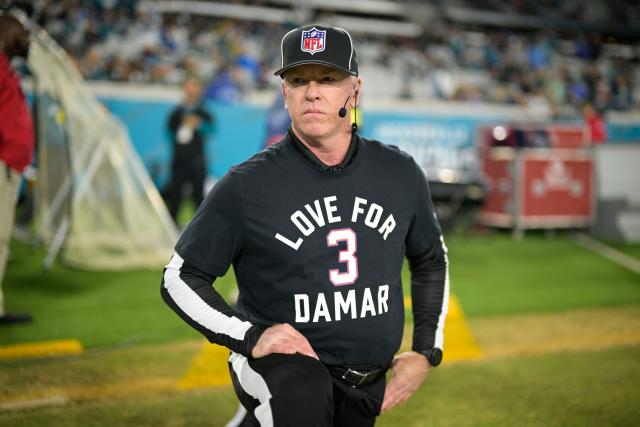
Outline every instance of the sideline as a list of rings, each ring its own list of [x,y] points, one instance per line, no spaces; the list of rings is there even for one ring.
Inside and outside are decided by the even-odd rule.
[[[597,240],[583,233],[577,233],[574,237],[574,241],[580,246],[590,250],[605,258],[638,274],[640,274],[640,261]]]
[[[52,394],[50,395],[37,398],[32,398],[11,400],[4,402],[0,402],[0,409],[8,411],[11,410],[19,410],[35,408],[46,406],[61,406],[70,402],[65,395],[59,394]]]
[[[83,355],[78,359],[57,361],[56,366],[49,366],[39,361],[28,366],[29,372],[25,377],[12,376],[4,382],[0,371],[0,414],[15,414],[40,407],[60,407],[91,402],[146,398],[165,393],[188,393],[202,385],[193,383],[180,384],[180,380],[186,377],[181,369],[157,369],[169,363],[160,355],[179,352],[184,355],[184,366],[188,367],[203,350],[202,339],[176,343],[167,343],[123,348],[110,353],[111,357],[129,361],[124,365],[116,365],[132,374],[128,379],[116,370],[103,380],[81,384],[79,380],[99,369],[104,369],[104,360],[100,358],[88,358]],[[568,311],[471,318],[467,320],[475,342],[483,350],[479,359],[455,360],[446,356],[449,347],[445,344],[445,359],[442,370],[465,364],[479,364],[501,359],[542,356],[567,352],[601,351],[606,349],[640,345],[640,305],[636,305],[574,309]],[[407,324],[401,352],[410,349],[411,326]],[[208,390],[231,392],[229,386],[209,386]],[[70,378],[55,374],[72,370],[76,373]],[[36,378],[30,373],[38,370]],[[172,361],[172,366],[183,363]],[[152,360],[151,355],[161,356]]]
[[[69,404],[103,400],[110,401],[117,399],[137,399],[141,396],[150,396],[173,390],[175,389],[175,378],[171,377],[163,378],[149,378],[132,381],[124,381],[104,384],[90,385],[73,385],[53,387],[46,387],[35,390],[25,391],[19,394],[4,396],[0,396],[0,411],[17,411],[50,406],[63,406]]]

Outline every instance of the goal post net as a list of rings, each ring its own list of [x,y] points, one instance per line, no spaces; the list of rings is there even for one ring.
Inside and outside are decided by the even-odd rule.
[[[60,252],[64,262],[78,268],[101,269],[157,268],[168,260],[178,236],[178,232],[158,192],[134,148],[122,123],[106,110],[91,91],[66,53],[44,30],[32,27],[32,42],[28,65],[34,77],[35,119],[38,138],[38,184],[36,188],[36,227],[38,235],[50,247],[45,264],[49,266]]]

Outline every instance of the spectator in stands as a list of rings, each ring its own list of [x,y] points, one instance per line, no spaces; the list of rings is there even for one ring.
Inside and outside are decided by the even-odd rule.
[[[554,72],[552,72],[550,77],[545,82],[545,89],[547,98],[552,106],[557,107],[565,104],[567,96],[567,78],[568,72],[566,67],[562,67]]]
[[[436,22],[424,29],[423,40],[399,37],[369,35],[370,54],[363,48],[362,66],[378,67],[390,82],[373,87],[386,95],[421,99],[425,95],[445,99],[528,104],[534,88],[523,75],[546,71],[542,84],[549,103],[564,116],[578,118],[583,104],[588,101],[600,108],[627,110],[634,108],[633,89],[640,75],[637,71],[621,72],[629,63],[638,68],[629,57],[613,64],[614,73],[604,73],[607,61],[616,60],[606,49],[606,45],[618,43],[597,33],[554,30],[545,30],[529,35],[506,24],[501,28]],[[76,60],[88,79],[107,79],[140,83],[154,82],[176,84],[194,69],[206,81],[215,81],[205,91],[206,97],[236,102],[255,88],[268,89],[271,82],[264,72],[278,65],[272,62],[279,53],[279,43],[272,36],[285,30],[288,25],[184,13],[157,13],[138,8],[136,0],[114,0],[99,2],[42,0],[33,4],[43,26]],[[640,8],[629,1],[624,14],[619,14],[620,5],[599,1],[597,7],[583,8],[580,2],[541,5],[535,2],[491,2],[490,6],[481,2],[462,0],[473,8],[508,14],[520,12],[542,17],[557,15],[561,19],[578,21],[596,16],[605,24],[630,27],[640,14]],[[331,18],[331,12],[318,17]],[[570,68],[571,78],[563,70]]]
[[[596,109],[591,103],[585,103],[582,112],[584,120],[588,128],[590,137],[591,143],[596,144],[601,144],[605,142],[607,137],[606,124],[602,113]]]
[[[237,82],[235,76],[235,69],[232,65],[231,67],[223,66],[218,72],[210,84],[206,87],[204,95],[206,99],[216,100],[230,103],[239,101],[242,93],[240,87]]]
[[[202,101],[202,84],[198,78],[188,77],[184,83],[184,101],[174,109],[170,115],[167,124],[173,147],[173,158],[171,164],[171,176],[165,192],[170,213],[176,224],[178,214],[183,200],[187,184],[190,188],[191,197],[196,209],[204,198],[204,183],[206,176],[205,142],[212,129],[214,118],[212,114],[207,111]]]
[[[26,99],[20,87],[19,77],[11,68],[11,61],[15,58],[27,58],[29,49],[29,31],[14,17],[7,14],[0,14],[0,324],[11,324],[33,320],[29,314],[9,313],[5,311],[4,298],[1,288],[9,251],[9,242],[14,223],[15,210],[22,171],[31,163],[34,144],[34,130]]]
[[[612,91],[612,106],[614,109],[623,110],[629,109],[633,107],[633,90],[631,86],[630,79],[626,75],[622,74],[616,76],[613,84]]]
[[[269,108],[267,115],[267,134],[263,146],[266,147],[270,146],[281,140],[286,134],[291,122],[285,103],[284,98],[281,92],[278,92],[275,99]]]

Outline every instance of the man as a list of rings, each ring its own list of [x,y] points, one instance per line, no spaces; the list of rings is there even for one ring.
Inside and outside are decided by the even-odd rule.
[[[232,169],[212,190],[179,241],[164,274],[161,295],[179,315],[213,342],[226,346],[232,351],[229,361],[234,388],[249,414],[243,425],[282,426],[373,426],[377,415],[407,400],[424,380],[430,367],[440,364],[448,296],[446,252],[434,213],[425,176],[419,166],[407,155],[396,148],[360,137],[346,118],[363,90],[351,37],[344,29],[315,25],[294,29],[282,39],[282,66],[275,74],[282,77],[282,91],[292,123],[286,138]],[[401,270],[405,254],[411,263],[414,324],[413,351],[394,356],[402,339],[404,315]],[[233,264],[239,290],[236,310],[228,307],[210,284]],[[393,375],[386,385],[385,373],[390,367]]]
[[[213,117],[204,107],[202,103],[202,84],[196,77],[188,77],[184,83],[184,99],[181,105],[177,106],[170,115],[167,124],[173,147],[173,157],[171,167],[171,174],[166,193],[170,213],[175,222],[182,202],[185,186],[190,184],[191,198],[197,209],[203,199],[203,192],[206,175],[205,141],[213,123]]]
[[[20,180],[20,173],[31,163],[34,143],[34,131],[27,103],[24,95],[20,88],[20,81],[18,76],[11,68],[11,61],[15,58],[27,58],[29,49],[29,33],[15,17],[7,14],[0,14],[0,324],[12,324],[31,320],[30,314],[5,313],[4,297],[1,286],[5,272],[9,249],[9,242],[14,223],[16,205]]]

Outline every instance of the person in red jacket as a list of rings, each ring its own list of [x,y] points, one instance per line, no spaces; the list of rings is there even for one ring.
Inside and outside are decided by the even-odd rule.
[[[591,103],[586,103],[583,107],[583,118],[589,130],[590,138],[592,144],[601,144],[606,142],[607,137],[606,124],[603,116]]]
[[[31,162],[34,148],[34,132],[33,125],[26,99],[20,87],[20,79],[11,67],[11,61],[17,57],[27,58],[29,49],[29,31],[13,16],[1,13],[0,18],[0,324],[9,324],[30,321],[32,315],[5,312],[4,298],[1,286],[4,276],[9,249],[9,242],[14,222],[15,212],[21,173]]]

